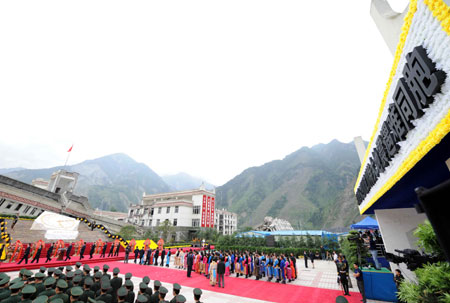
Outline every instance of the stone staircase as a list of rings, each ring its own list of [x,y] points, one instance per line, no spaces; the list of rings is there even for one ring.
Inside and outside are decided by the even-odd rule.
[[[31,227],[34,221],[32,220],[19,220],[15,226],[13,230],[11,230],[12,220],[7,220],[7,231],[12,238],[11,244],[12,244],[19,240],[23,243],[34,243],[39,240],[43,240],[48,243],[51,242],[56,242],[56,240],[45,240],[45,231],[30,230]],[[80,222],[78,230],[79,232],[78,237],[74,240],[70,241],[75,242],[82,239],[86,242],[94,242],[101,238],[104,241],[108,241],[108,237],[104,233],[97,229],[91,230],[85,223]]]

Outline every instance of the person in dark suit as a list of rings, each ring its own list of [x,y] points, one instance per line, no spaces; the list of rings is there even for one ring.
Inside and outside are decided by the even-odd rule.
[[[106,242],[103,246],[101,255],[99,256],[102,258],[104,258],[106,253],[107,245],[108,243]]]
[[[138,247],[139,246],[136,246],[134,252],[135,255],[134,262],[136,264],[138,256],[139,256],[140,251]]]
[[[51,261],[51,257],[53,252],[54,247],[54,243],[52,243],[47,251],[47,258],[45,262],[46,263],[50,261]]]
[[[155,260],[153,265],[158,265],[159,250],[160,249],[156,249],[154,256]]]
[[[32,264],[35,260],[37,264],[38,262],[39,264],[39,260],[42,249],[42,244],[38,249],[35,256],[31,262]]]
[[[150,247],[147,251],[145,263],[144,261],[144,265],[150,265],[150,260],[152,252],[152,250]]]
[[[86,248],[86,244],[85,242],[81,248],[80,253],[80,260],[84,258],[84,253]]]
[[[304,256],[305,268],[308,268],[308,254],[305,250],[303,256]]]
[[[72,243],[68,246],[66,254],[66,258],[65,261],[69,260],[71,259],[70,255],[73,245],[73,243]]]
[[[219,289],[220,287],[224,288],[224,281],[225,267],[225,263],[223,258],[220,258],[220,260],[217,266],[218,281],[218,285]],[[259,278],[258,276],[257,279]],[[258,260],[257,258],[256,260]]]
[[[127,245],[126,249],[125,250],[125,256],[124,263],[128,263],[129,257],[129,256],[131,249],[130,245]]]
[[[164,264],[165,252],[166,254],[165,249],[163,249],[161,253],[161,261],[160,266],[163,266]]]
[[[114,242],[111,242],[110,250],[108,256],[108,257],[112,257],[114,252]]]
[[[193,258],[192,249],[189,253],[186,261],[187,265],[187,277],[191,277],[191,273],[193,264]]]
[[[22,258],[18,263],[19,264],[23,261],[25,260],[25,264],[29,263],[28,262],[29,255],[31,250],[31,244],[30,242],[25,250],[24,254]]]
[[[139,252],[139,264],[142,264],[143,262],[142,263],[143,259],[145,253],[144,248],[143,246]]]
[[[119,256],[119,254],[120,244],[118,243],[115,250],[114,256]]]
[[[94,244],[93,242],[90,250],[90,254],[89,252],[90,256],[90,259],[94,258],[93,257],[93,255],[95,251],[96,246],[95,241]]]

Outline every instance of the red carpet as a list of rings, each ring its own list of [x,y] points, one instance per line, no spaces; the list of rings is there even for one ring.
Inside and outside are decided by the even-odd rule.
[[[225,288],[213,287],[209,285],[209,280],[196,273],[192,273],[192,278],[187,278],[185,271],[154,266],[147,266],[137,265],[133,263],[125,264],[121,262],[108,262],[111,268],[118,267],[123,275],[129,271],[136,277],[143,277],[148,275],[152,281],[157,280],[168,283],[178,283],[185,286],[192,287],[197,287],[205,290],[256,299],[283,303],[290,302],[294,303],[309,302],[307,303],[315,302],[319,303],[326,302],[334,302],[337,296],[342,295],[341,291],[288,284],[284,285],[278,283],[254,280],[229,277],[225,277]],[[359,293],[352,292],[350,297],[346,297],[349,302],[354,303],[359,303],[362,298]]]
[[[13,263],[0,263],[0,272],[18,271],[23,268],[32,269],[37,269],[42,266],[49,267],[57,267],[62,266],[73,265],[77,262],[81,262],[84,264],[89,264],[101,262],[106,262],[119,261],[124,259],[125,253],[123,252],[119,252],[119,256],[115,257],[105,258],[100,258],[100,255],[94,255],[92,259],[89,259],[89,255],[85,255],[83,259],[80,261],[78,256],[72,256],[71,260],[65,261],[59,261],[55,259],[57,258],[52,258],[52,261],[45,263],[46,258],[40,258],[38,263],[35,262],[31,264],[31,257],[26,265],[23,260],[21,264]]]

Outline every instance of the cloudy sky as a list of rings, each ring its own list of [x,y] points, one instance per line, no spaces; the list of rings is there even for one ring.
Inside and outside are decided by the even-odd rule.
[[[198,1],[1,1],[0,6],[0,96],[2,128],[0,132],[0,168],[16,167],[39,168],[64,164],[68,148],[74,144],[69,164],[122,151],[161,175],[183,171],[221,185],[248,167],[279,159],[303,146],[326,143],[335,138],[346,143],[358,135],[369,138],[373,127],[393,59],[369,14],[370,0],[276,1],[255,0]],[[403,9],[407,0],[390,1],[395,9]]]

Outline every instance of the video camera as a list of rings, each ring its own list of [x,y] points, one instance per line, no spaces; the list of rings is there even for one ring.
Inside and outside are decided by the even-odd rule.
[[[421,254],[419,251],[411,249],[399,250],[395,249],[395,251],[404,256],[397,255],[390,253],[386,253],[386,259],[390,262],[392,262],[396,264],[405,263],[408,269],[413,271],[422,266],[428,263],[435,263],[442,260],[435,255]]]

